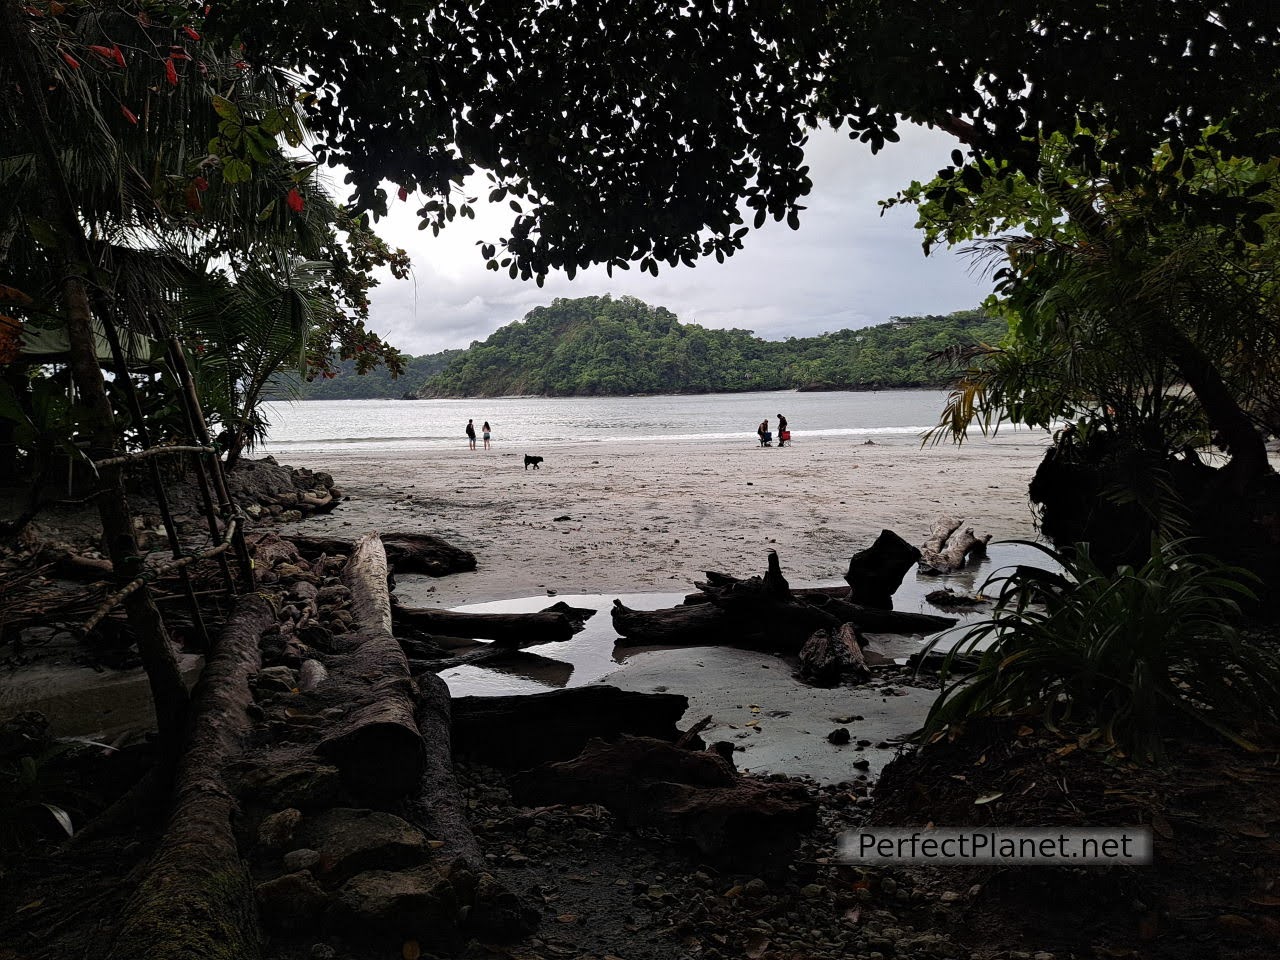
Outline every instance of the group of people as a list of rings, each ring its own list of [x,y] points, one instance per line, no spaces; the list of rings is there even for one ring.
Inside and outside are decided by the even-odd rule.
[[[469,444],[469,449],[473,450],[477,449],[476,445],[477,435],[473,419],[469,419],[466,426],[465,431]],[[489,422],[485,421],[481,429],[484,448],[486,450],[490,449],[491,428]]]
[[[757,428],[757,432],[761,447],[773,446],[773,435],[769,427],[769,421],[766,417]],[[785,417],[779,412],[777,419],[778,448],[790,442],[790,434]]]

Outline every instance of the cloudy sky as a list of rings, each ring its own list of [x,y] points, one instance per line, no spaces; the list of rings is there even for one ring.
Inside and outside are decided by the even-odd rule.
[[[559,296],[628,295],[671,309],[683,321],[716,328],[740,327],[772,340],[881,323],[891,317],[947,312],[978,306],[990,286],[961,253],[939,250],[924,258],[912,210],[898,208],[881,217],[877,202],[913,180],[929,180],[946,161],[956,142],[938,131],[904,129],[902,141],[873,156],[867,147],[831,130],[815,134],[806,153],[814,186],[797,232],[772,221],[745,237],[745,249],[719,265],[712,258],[691,268],[662,266],[657,278],[634,269],[609,276],[596,267],[570,281],[561,274],[550,274],[543,287],[485,269],[475,241],[496,241],[510,223],[511,213],[505,204],[478,207],[476,221],[458,220],[436,237],[417,229],[414,198],[393,205],[392,215],[377,226],[381,236],[411,253],[414,274],[403,282],[387,277],[373,293],[372,327],[399,348],[415,355],[466,346]],[[465,194],[485,198],[482,176]]]

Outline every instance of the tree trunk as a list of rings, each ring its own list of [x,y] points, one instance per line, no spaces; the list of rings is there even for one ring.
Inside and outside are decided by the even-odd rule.
[[[397,605],[391,608],[391,615],[395,623],[430,633],[490,640],[497,644],[514,649],[543,643],[569,640],[579,629],[567,614],[559,611],[503,614],[469,613],[445,610],[408,607]]]
[[[277,620],[271,604],[259,595],[242,599],[228,622],[197,687],[194,702],[195,719],[189,744],[177,772],[174,806],[165,833],[143,879],[125,907],[119,931],[108,955],[109,960],[182,960],[193,957],[221,960],[248,960],[261,954],[253,884],[238,851],[231,823],[238,806],[222,775],[226,765],[238,755],[251,727],[246,709],[252,701],[248,680],[260,667],[260,637]]]
[[[823,630],[816,631],[801,649],[799,656],[799,676],[805,682],[818,686],[836,686],[846,678],[855,683],[866,683],[872,678],[863,654],[861,639],[852,625],[847,623],[834,632]]]
[[[509,769],[525,769],[543,761],[568,759],[577,755],[591,738],[614,739],[623,734],[652,737],[673,742],[681,736],[676,724],[688,707],[687,698],[673,694],[653,694],[625,691],[610,686],[593,684],[586,686],[539,694],[490,697],[459,697],[452,700],[452,733],[454,754]]]
[[[470,552],[460,549],[437,537],[424,534],[388,532],[381,535],[390,567],[395,573],[419,573],[436,577],[476,569],[476,559]],[[322,554],[350,554],[353,545],[352,541],[340,538],[316,536],[290,536],[302,555],[313,558]]]
[[[325,697],[342,701],[350,707],[339,728],[316,747],[316,753],[336,764],[349,791],[366,803],[383,806],[395,804],[419,787],[424,763],[424,745],[414,716],[418,690],[412,678],[404,652],[390,633],[391,621],[386,558],[377,534],[369,534],[357,542],[342,575],[352,593],[352,608],[360,629],[343,637],[349,651],[333,657],[328,664],[330,677],[324,688]]]
[[[986,547],[991,538],[990,534],[980,537],[975,536],[972,528],[966,528],[962,533],[956,533],[962,521],[944,517],[938,519],[933,526],[931,535],[920,551],[919,570],[925,574],[947,574],[963,569],[971,556],[981,558],[986,556]]]

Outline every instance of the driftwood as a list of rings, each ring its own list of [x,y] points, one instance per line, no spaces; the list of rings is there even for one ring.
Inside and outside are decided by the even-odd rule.
[[[625,733],[675,742],[681,734],[675,725],[687,708],[687,698],[673,694],[651,694],[620,690],[615,687],[596,684],[539,694],[490,697],[458,697],[452,701],[452,727],[454,756],[464,756],[507,769],[524,769],[545,761],[576,757],[591,738],[613,739]]]
[[[116,938],[109,953],[110,960],[201,957],[242,960],[260,955],[253,885],[239,855],[231,821],[237,805],[224,779],[224,767],[238,754],[251,726],[246,711],[251,699],[248,679],[260,666],[259,638],[277,620],[271,604],[259,596],[249,596],[237,605],[194,693],[195,718],[190,739],[177,773],[173,811],[160,845],[123,913]]]
[[[723,757],[712,751],[689,751],[659,739],[623,736],[613,743],[593,739],[576,759],[544,765],[516,776],[512,782],[513,795],[520,804],[601,803],[630,826],[653,826],[693,841],[702,853],[740,863],[784,856],[798,845],[801,835],[815,826],[818,808],[802,786],[740,777]]]
[[[838,599],[849,600],[850,596],[850,588],[846,586],[831,586],[827,587],[792,588],[791,592],[794,597],[805,599],[816,597],[829,597]],[[686,594],[682,601],[682,605],[692,605],[712,602],[712,597],[701,589],[699,581],[694,584],[700,587],[697,592]],[[708,572],[706,576],[728,580],[737,580],[724,574]]]
[[[919,571],[924,574],[944,574],[954,572],[965,567],[970,557],[980,559],[985,557],[987,545],[991,539],[990,533],[978,538],[971,527],[958,534],[962,521],[943,517],[934,522],[929,538],[921,549],[921,557],[919,561]]]
[[[343,573],[360,629],[343,637],[351,644],[349,652],[329,662],[328,695],[341,694],[351,707],[338,729],[320,742],[315,751],[336,765],[349,792],[374,805],[392,803],[418,787],[424,763],[423,744],[414,716],[417,691],[404,653],[390,632],[391,618],[385,553],[376,533],[357,540]]]
[[[900,586],[906,574],[920,559],[921,551],[890,530],[883,530],[871,546],[852,555],[844,578],[851,588],[849,599],[856,604],[888,610],[892,609],[892,597]]]
[[[862,650],[863,643],[852,624],[845,623],[833,633],[823,630],[816,631],[801,649],[799,656],[799,674],[801,679],[816,686],[835,686],[846,680],[855,683],[866,683],[872,678]]]
[[[568,640],[581,628],[581,622],[560,611],[546,611],[530,613],[471,613],[437,609],[407,607],[396,604],[391,610],[395,624],[431,633],[490,640],[505,647],[517,649],[538,644]]]
[[[611,613],[620,646],[657,645],[689,646],[724,645],[797,654],[816,630],[837,631],[843,623],[851,623],[859,630],[874,633],[932,633],[955,624],[955,619],[863,607],[838,597],[843,588],[813,591],[790,591],[781,573],[776,553],[769,552],[769,570],[764,577],[744,581],[722,574],[708,574],[708,581],[698,583],[708,601],[654,611],[632,610],[616,599]]]
[[[483,666],[488,670],[509,675],[523,677],[544,683],[551,687],[565,687],[572,675],[574,669],[573,664],[521,650],[514,650],[494,644],[478,644],[476,649],[472,649],[456,656],[426,660],[411,660],[411,671],[417,676],[426,673],[438,674],[446,670],[461,666]]]
[[[381,536],[390,567],[395,573],[419,573],[437,577],[476,569],[476,558],[469,552],[453,546],[440,538],[423,534],[390,532]],[[307,536],[298,535],[289,537],[303,556],[312,559],[321,554],[350,554],[354,546],[353,542],[342,538]]]

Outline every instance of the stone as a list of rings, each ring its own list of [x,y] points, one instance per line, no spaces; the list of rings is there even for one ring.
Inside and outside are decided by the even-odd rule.
[[[289,807],[268,816],[260,824],[257,835],[258,845],[270,851],[281,850],[288,846],[296,828],[303,818],[302,812],[296,808]]]
[[[417,866],[425,862],[430,854],[430,847],[423,833],[401,818],[387,813],[364,809],[334,808],[305,820],[295,835],[296,846],[318,850],[325,877],[339,882],[365,870],[395,870],[399,868]]]
[[[315,599],[319,591],[315,584],[303,580],[299,580],[291,585],[289,589],[289,595],[294,598],[300,601],[306,601]]]
[[[329,806],[337,800],[341,787],[339,771],[335,766],[313,763],[300,763],[284,766],[251,766],[246,769],[233,769],[238,781],[239,793],[246,797],[264,802],[275,809],[295,807],[305,811]]]
[[[839,727],[827,734],[826,738],[831,744],[840,745],[848,744],[851,739],[850,731],[844,727]]]
[[[317,923],[327,907],[328,899],[322,889],[310,873],[301,871],[284,875],[258,885],[256,891],[260,917],[265,926],[273,930],[284,932],[303,932]]]
[[[743,891],[746,896],[753,897],[760,897],[765,896],[768,892],[768,886],[766,882],[759,878],[754,878],[745,885]]]
[[[286,666],[263,667],[256,676],[256,687],[261,691],[289,692],[296,687],[296,679],[292,670]]]
[[[301,848],[287,852],[283,858],[283,865],[288,872],[296,872],[309,869],[317,864],[321,859],[318,851],[307,848]]]
[[[331,918],[346,929],[374,933],[381,937],[435,941],[445,938],[456,928],[458,907],[451,883],[430,866],[407,870],[370,870],[351,877],[336,894]]]

